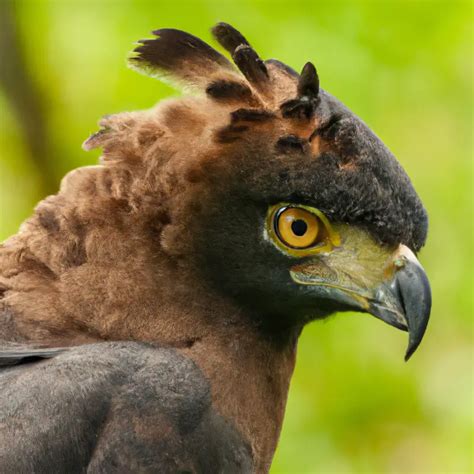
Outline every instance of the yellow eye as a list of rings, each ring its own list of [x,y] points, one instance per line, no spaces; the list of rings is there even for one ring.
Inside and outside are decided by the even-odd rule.
[[[310,247],[318,243],[318,238],[324,231],[324,226],[319,220],[317,216],[302,208],[294,207],[286,207],[279,210],[275,216],[275,230],[277,235],[283,243],[293,248],[302,249]]]
[[[324,214],[317,209],[304,205],[284,203],[271,206],[268,211],[266,224],[267,234],[275,245],[285,253],[295,257],[303,257],[317,253],[330,251],[336,246],[340,246],[340,239],[338,234],[333,229],[330,223]]]

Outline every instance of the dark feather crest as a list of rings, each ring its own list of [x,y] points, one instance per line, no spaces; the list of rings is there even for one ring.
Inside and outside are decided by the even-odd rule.
[[[231,54],[234,61],[237,66],[251,84],[255,85],[257,88],[268,81],[268,72],[265,64],[242,34],[230,25],[226,23],[220,22],[211,30],[217,41]]]
[[[229,24],[220,22],[211,31],[219,43],[230,53],[235,64],[245,78],[241,76],[231,63],[225,57],[203,41],[192,35],[176,29],[160,29],[153,32],[156,38],[143,40],[135,50],[136,55],[129,60],[132,65],[145,72],[178,80],[182,86],[193,86],[205,91],[208,97],[220,102],[229,103],[241,103],[251,107],[268,108],[267,100],[272,104],[283,102],[280,107],[283,118],[311,119],[318,103],[319,80],[315,67],[309,62],[305,65],[300,75],[288,66],[276,60],[263,61],[242,34]],[[285,101],[285,91],[297,97]]]
[[[284,102],[281,106],[282,115],[288,118],[309,119],[313,116],[319,101],[319,78],[316,69],[312,63],[308,62],[305,65],[299,78],[297,90],[298,94],[297,98]]]
[[[236,49],[241,45],[245,45],[250,46],[249,42],[246,39],[240,32],[230,25],[224,22],[220,22],[214,26],[211,30],[214,36],[221,46],[225,49],[232,55],[233,55]]]
[[[133,51],[137,54],[129,60],[131,65],[147,73],[174,77],[186,85],[193,84],[204,87],[209,81],[210,75],[224,71],[235,73],[235,69],[226,58],[199,38],[185,32],[174,29],[162,29],[152,32],[158,38],[139,41],[140,45]]]
[[[311,62],[307,62],[303,68],[298,82],[298,98],[307,97],[311,99],[317,99],[319,92],[319,78],[315,66]]]
[[[240,45],[235,51],[233,55],[233,60],[240,70],[251,84],[258,86],[263,83],[266,83],[269,78],[267,69],[264,63],[257,54],[250,46],[244,45]]]

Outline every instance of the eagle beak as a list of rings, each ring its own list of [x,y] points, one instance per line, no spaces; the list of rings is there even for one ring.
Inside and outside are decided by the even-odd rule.
[[[378,287],[374,298],[369,304],[368,312],[388,323],[403,330],[407,330],[409,334],[409,342],[405,357],[406,362],[419,346],[426,330],[431,310],[431,288],[425,271],[415,256],[408,247],[401,245],[398,250],[393,263],[394,267],[394,272],[391,279],[383,283]]]
[[[295,282],[313,287],[320,297],[328,298],[360,311],[369,313],[399,329],[408,331],[409,339],[405,360],[409,359],[421,342],[428,324],[431,307],[431,291],[428,279],[424,270],[412,251],[404,245],[400,245],[396,251],[385,260],[380,272],[366,267],[376,262],[366,259],[359,259],[358,265],[349,266],[341,264],[349,259],[334,258],[330,255],[324,256],[293,267],[290,272]]]

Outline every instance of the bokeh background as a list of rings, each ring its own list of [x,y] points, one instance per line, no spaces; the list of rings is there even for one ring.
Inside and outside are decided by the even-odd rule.
[[[402,362],[407,336],[367,315],[347,314],[308,326],[301,339],[296,371],[290,390],[287,413],[272,473],[468,473],[473,471],[473,386],[472,129],[472,7],[470,2],[448,1],[259,1],[190,1],[36,0],[12,2],[0,0],[0,241],[15,232],[39,199],[56,190],[62,174],[75,167],[96,163],[99,154],[82,152],[80,144],[95,130],[98,118],[106,113],[147,108],[166,96],[178,94],[167,86],[136,73],[124,66],[133,42],[159,27],[178,27],[210,40],[209,27],[219,20],[230,22],[243,31],[263,58],[275,57],[299,69],[308,59],[316,63],[323,86],[365,120],[398,157],[412,179],[430,214],[429,241],[419,256],[431,279],[433,292],[433,311],[427,337],[409,364]]]

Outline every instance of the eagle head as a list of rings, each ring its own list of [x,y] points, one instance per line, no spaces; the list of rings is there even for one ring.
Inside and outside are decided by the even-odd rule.
[[[277,60],[262,60],[239,31],[222,22],[213,28],[214,37],[231,55],[233,63],[198,38],[175,29],[156,30],[154,39],[142,40],[130,60],[131,67],[177,84],[195,94],[162,102],[149,111],[111,115],[101,121],[102,129],[85,142],[85,149],[104,148],[103,163],[110,173],[103,180],[117,199],[149,225],[148,238],[156,242],[156,255],[164,253],[175,268],[187,268],[197,280],[234,303],[266,334],[288,334],[301,329],[306,322],[340,311],[353,310],[368,313],[410,334],[406,358],[418,347],[427,326],[431,305],[430,286],[416,255],[426,241],[427,214],[406,173],[380,139],[354,114],[321,87],[314,64],[308,62],[299,73]],[[175,284],[181,285],[178,269]]]

